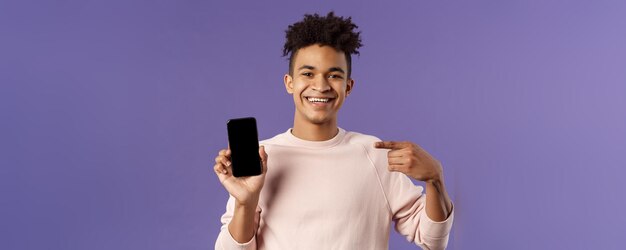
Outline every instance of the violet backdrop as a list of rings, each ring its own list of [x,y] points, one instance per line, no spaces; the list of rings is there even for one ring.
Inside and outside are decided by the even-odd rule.
[[[268,138],[292,126],[293,104],[281,81],[288,64],[281,54],[285,28],[307,13],[335,11],[339,15],[352,16],[362,32],[364,46],[353,62],[354,91],[341,110],[339,124],[346,129],[375,135],[386,140],[409,140],[419,144],[443,163],[448,189],[455,203],[456,217],[448,249],[623,249],[626,217],[620,210],[626,205],[623,185],[626,163],[626,3],[622,1],[397,1],[392,3],[353,1],[149,1],[29,1],[3,0],[0,4],[0,198],[0,249],[91,249],[212,249],[228,196],[211,170],[216,152],[226,146],[225,120],[233,117],[254,116],[258,118],[260,138]],[[390,249],[415,249],[395,232],[391,236]]]

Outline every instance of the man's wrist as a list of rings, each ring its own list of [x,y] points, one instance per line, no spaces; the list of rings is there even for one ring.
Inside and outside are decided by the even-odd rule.
[[[235,209],[238,210],[249,212],[254,212],[256,209],[258,205],[258,199],[254,199],[256,200],[245,202],[247,203],[243,203],[236,201],[235,204]]]
[[[439,173],[429,179],[424,181],[424,182],[428,184],[437,186],[442,184],[444,178],[442,173]]]

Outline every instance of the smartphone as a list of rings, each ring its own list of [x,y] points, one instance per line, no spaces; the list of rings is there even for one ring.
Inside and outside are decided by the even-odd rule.
[[[256,121],[255,117],[247,117],[245,118],[230,119],[227,123],[228,139],[231,152],[231,160],[233,176],[238,177],[260,175],[262,172],[262,165],[259,153],[259,148]]]

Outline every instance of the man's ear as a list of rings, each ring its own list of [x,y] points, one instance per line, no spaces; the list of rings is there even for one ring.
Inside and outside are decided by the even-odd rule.
[[[354,80],[351,78],[347,80],[346,89],[346,97],[350,94],[354,86]]]
[[[287,91],[289,94],[293,94],[293,77],[291,75],[287,74],[285,74],[284,77],[284,81],[285,87]]]

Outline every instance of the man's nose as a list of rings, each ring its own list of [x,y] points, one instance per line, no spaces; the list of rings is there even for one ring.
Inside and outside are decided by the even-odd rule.
[[[331,88],[327,78],[325,77],[317,77],[314,81],[313,86],[313,90],[320,92],[326,92],[330,90]]]

